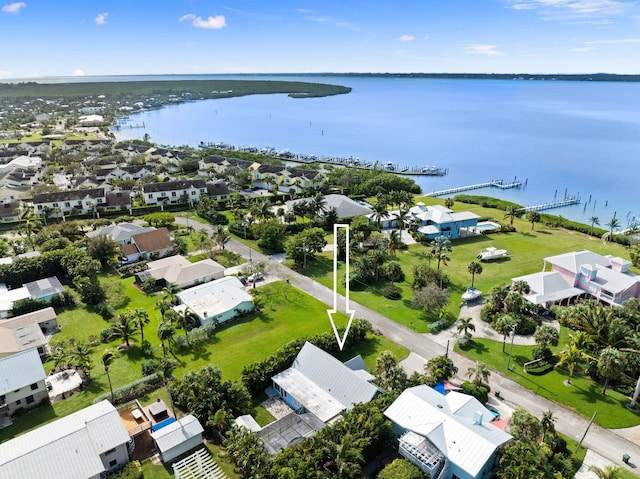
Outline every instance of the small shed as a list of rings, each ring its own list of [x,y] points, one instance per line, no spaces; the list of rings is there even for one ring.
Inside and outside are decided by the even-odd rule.
[[[202,434],[204,430],[202,426],[196,418],[191,414],[166,426],[150,434],[160,454],[161,459],[163,463],[168,463],[187,452],[201,445],[203,441]]]

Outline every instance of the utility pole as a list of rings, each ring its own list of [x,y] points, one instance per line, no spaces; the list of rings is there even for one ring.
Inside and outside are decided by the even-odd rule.
[[[585,431],[574,452],[574,454],[576,454],[581,446],[581,445],[587,434],[596,416],[597,412],[595,410],[590,421]]]

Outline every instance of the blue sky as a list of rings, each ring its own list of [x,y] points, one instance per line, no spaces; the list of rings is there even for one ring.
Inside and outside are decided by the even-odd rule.
[[[337,1],[249,0],[213,1],[203,0],[110,0],[36,0],[0,1],[0,79],[74,75],[230,73],[397,72],[594,73],[640,73],[640,0],[346,0]]]

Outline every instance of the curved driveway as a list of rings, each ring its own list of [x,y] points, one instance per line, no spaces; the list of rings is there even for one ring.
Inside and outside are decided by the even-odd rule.
[[[579,441],[586,430],[589,420],[560,405],[540,396],[492,370],[491,379],[492,390],[500,390],[504,402],[511,407],[521,407],[538,417],[545,411],[552,410],[556,419],[556,429],[566,435]],[[417,333],[372,310],[350,300],[350,308],[356,310],[356,317],[366,319],[388,338],[424,358],[428,358],[445,354],[446,348],[432,339],[431,335]],[[583,445],[626,469],[631,467],[622,463],[622,456],[625,452],[631,456],[631,464],[635,461],[640,462],[640,446],[628,440],[613,430],[608,430],[593,423],[584,441]],[[329,308],[333,308],[333,291],[317,282],[279,264],[276,267],[279,275],[286,276],[294,286],[325,303]],[[454,361],[460,372],[466,371],[468,367],[475,366],[473,361],[455,352],[449,350],[449,355]],[[246,258],[249,258],[249,247],[231,238],[226,248]],[[250,255],[254,261],[271,262],[270,258],[253,249]],[[188,224],[196,230],[213,230],[210,226],[191,220]],[[186,217],[176,217],[176,222],[186,225]],[[342,296],[337,304],[344,304],[345,300]]]

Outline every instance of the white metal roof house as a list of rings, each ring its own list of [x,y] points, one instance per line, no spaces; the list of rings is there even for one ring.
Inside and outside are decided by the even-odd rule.
[[[399,451],[401,455],[419,467],[422,471],[430,473],[432,479],[480,479],[489,477],[497,459],[497,451],[513,437],[489,422],[492,413],[473,397],[454,391],[449,392],[446,396],[425,385],[408,388],[385,410],[384,415],[391,420],[394,430],[399,437]]]
[[[202,325],[206,325],[215,321],[222,323],[234,318],[243,313],[252,311],[254,307],[252,296],[246,292],[241,282],[234,276],[229,276],[190,288],[177,294],[180,304],[173,309],[180,311],[188,308],[197,315]]]
[[[167,463],[195,448],[202,445],[203,440],[202,435],[204,429],[197,419],[192,415],[188,415],[150,434],[160,454],[161,459],[163,463]]]
[[[115,408],[105,400],[17,437],[0,445],[0,477],[29,479],[34,478],[61,479],[99,479],[103,474],[120,469],[129,462],[128,445],[130,438]]]
[[[524,281],[528,283],[532,291],[525,298],[534,304],[543,304],[547,306],[556,303],[568,302],[581,296],[589,296],[614,306],[618,306],[624,303],[628,298],[640,298],[640,276],[629,271],[630,262],[619,257],[603,256],[588,250],[576,251],[545,258],[542,272],[511,279],[515,281]],[[551,265],[551,271],[547,271],[547,265]]]
[[[211,259],[206,259],[193,263],[189,262],[185,257],[179,255],[175,255],[147,263],[148,269],[136,274],[136,282],[140,283],[148,278],[152,278],[163,286],[167,284],[175,284],[181,289],[219,279],[224,276],[224,267]]]
[[[372,382],[373,376],[358,368],[364,364],[353,360],[344,364],[328,353],[308,342],[306,342],[290,368],[276,375],[272,379],[274,388],[281,398],[295,410],[301,412],[310,412],[325,423],[331,422],[358,403],[367,403],[376,397],[380,391]]]
[[[57,277],[49,277],[32,282],[26,283],[21,287],[8,290],[5,284],[0,284],[0,318],[5,318],[9,316],[14,303],[20,300],[29,298],[34,299],[40,299],[48,301],[55,296],[65,291]]]
[[[33,348],[0,359],[0,415],[12,415],[17,409],[33,407],[48,397],[45,381],[46,375],[37,349]],[[0,477],[4,477],[0,472]]]

